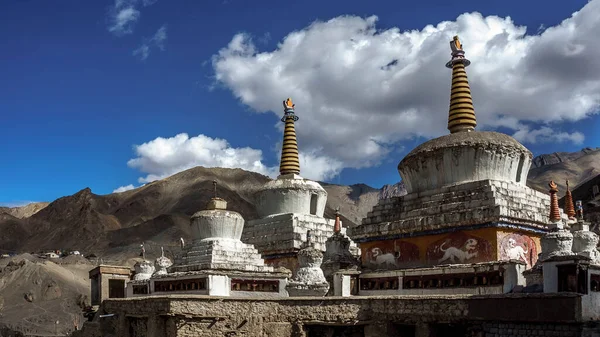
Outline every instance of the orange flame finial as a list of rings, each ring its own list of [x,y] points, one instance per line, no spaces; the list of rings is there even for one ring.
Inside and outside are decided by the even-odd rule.
[[[287,98],[287,99],[288,100],[284,101],[284,107],[288,109],[293,109],[295,107],[295,103],[294,105],[291,98]]]
[[[460,41],[458,36],[454,36],[453,38],[455,45],[458,50],[462,50],[462,45]]]

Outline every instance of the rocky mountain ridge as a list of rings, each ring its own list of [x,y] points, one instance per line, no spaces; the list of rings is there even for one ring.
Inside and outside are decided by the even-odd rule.
[[[557,152],[549,154],[544,154],[534,157],[532,161],[532,168],[538,168],[543,166],[557,164],[559,163],[573,161],[586,155],[598,151],[600,151],[600,147],[593,148],[588,147],[576,152]]]
[[[46,202],[36,202],[30,203],[22,206],[14,207],[0,207],[0,214],[3,213],[8,214],[12,216],[20,219],[29,217],[46,207],[50,203]]]

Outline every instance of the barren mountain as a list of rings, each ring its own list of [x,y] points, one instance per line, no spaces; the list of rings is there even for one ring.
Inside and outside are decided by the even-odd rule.
[[[335,209],[338,207],[344,227],[352,227],[360,224],[362,220],[377,202],[380,190],[376,189],[364,184],[358,184],[347,186],[321,183],[328,193],[327,206],[325,216],[331,218],[335,218]]]
[[[218,182],[218,195],[228,200],[228,208],[241,213],[246,220],[257,219],[253,193],[271,179],[263,175],[238,169],[210,168],[196,167],[130,191],[105,195],[96,195],[88,187],[72,195],[59,198],[29,217],[21,219],[5,213],[0,215],[0,249],[7,251],[25,251],[29,252],[60,249],[72,249],[94,254],[105,259],[125,259],[137,253],[140,243],[145,242],[151,250],[158,250],[161,245],[174,249],[178,246],[179,238],[190,239],[189,216],[202,209],[213,195],[213,179]],[[339,206],[344,226],[355,226],[377,201],[379,190],[362,184],[347,186],[323,184],[329,195],[325,216],[334,217],[335,209]]]
[[[0,207],[0,214],[5,213],[20,219],[29,217],[46,207],[50,203],[46,202],[39,202],[35,203],[31,203],[23,206],[17,207]]]
[[[0,244],[0,254],[7,253],[20,249],[23,242],[29,238],[29,233],[24,224],[23,220],[6,213],[0,213]]]
[[[541,167],[560,163],[565,162],[573,161],[588,154],[598,151],[600,148],[585,148],[580,151],[574,152],[557,152],[550,154],[543,154],[533,158],[532,163],[532,168],[537,168]]]
[[[600,148],[586,148],[580,151],[572,153],[556,153],[548,155],[541,155],[534,158],[532,167],[529,172],[527,185],[544,193],[548,191],[548,182],[553,179],[559,187],[559,195],[563,195],[566,189],[565,182],[568,178],[572,189],[583,182],[600,174]]]
[[[379,199],[384,199],[394,197],[398,197],[407,194],[407,191],[403,181],[399,181],[401,182],[391,185],[384,185],[380,191],[379,195]]]
[[[146,241],[164,243],[177,242],[181,236],[189,240],[189,218],[194,212],[203,209],[213,194],[212,180],[218,181],[218,194],[229,201],[229,208],[239,212],[247,219],[252,219],[257,217],[255,208],[251,201],[252,190],[268,181],[268,177],[238,169],[209,169],[197,167],[149,184],[134,190],[106,195],[95,195],[88,187],[71,196],[60,198],[30,217],[22,220],[23,228],[32,234],[22,243],[21,249],[27,251],[36,251],[50,249],[72,249],[99,254],[112,250],[116,253]],[[8,243],[0,241],[0,246]]]

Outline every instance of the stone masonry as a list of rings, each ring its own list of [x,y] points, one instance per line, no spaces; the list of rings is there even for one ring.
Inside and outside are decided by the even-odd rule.
[[[415,337],[440,337],[445,335],[438,332],[448,330],[448,324],[461,324],[471,336],[517,337],[522,336],[582,336],[580,294],[510,294],[491,296],[400,296],[261,299],[218,298],[194,295],[105,300],[98,313],[112,316],[101,318],[97,315],[94,321],[85,325],[85,329],[74,336],[165,337],[222,336],[311,337],[305,333],[308,326],[364,326],[363,336],[399,336],[394,330],[394,324],[417,326]]]
[[[550,204],[549,197],[545,194],[515,183],[490,180],[481,180],[419,193],[408,194],[404,196],[381,200],[366,217],[361,225],[350,229],[349,235],[356,241],[370,237],[431,231],[472,226],[480,224],[501,222],[509,224],[524,226],[540,230],[547,230],[545,225],[548,221],[547,210]]]
[[[314,247],[322,251],[326,251],[326,241],[334,232],[334,220],[314,215],[293,213],[274,215],[266,218],[249,221],[245,227],[243,234],[243,240],[253,243],[256,248],[264,255],[268,255],[273,252],[281,253],[296,252],[302,248],[307,239],[306,235],[309,230],[313,238]],[[351,247],[356,248],[356,244],[351,241]],[[342,228],[342,233],[345,233],[345,228]]]

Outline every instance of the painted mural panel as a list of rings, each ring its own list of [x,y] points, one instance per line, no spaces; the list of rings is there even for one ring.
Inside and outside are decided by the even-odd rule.
[[[536,243],[532,237],[518,233],[506,233],[499,241],[500,260],[519,260],[525,262],[527,265],[527,269],[531,268],[537,261],[538,257],[538,252]]]
[[[419,265],[419,248],[415,244],[401,240],[385,240],[361,245],[361,256],[364,267],[375,269],[395,269],[401,267],[411,267]]]
[[[426,255],[427,263],[432,265],[464,263],[471,263],[491,261],[495,260],[493,248],[489,241],[477,236],[472,235],[464,232],[453,232],[430,244],[427,248]]]

